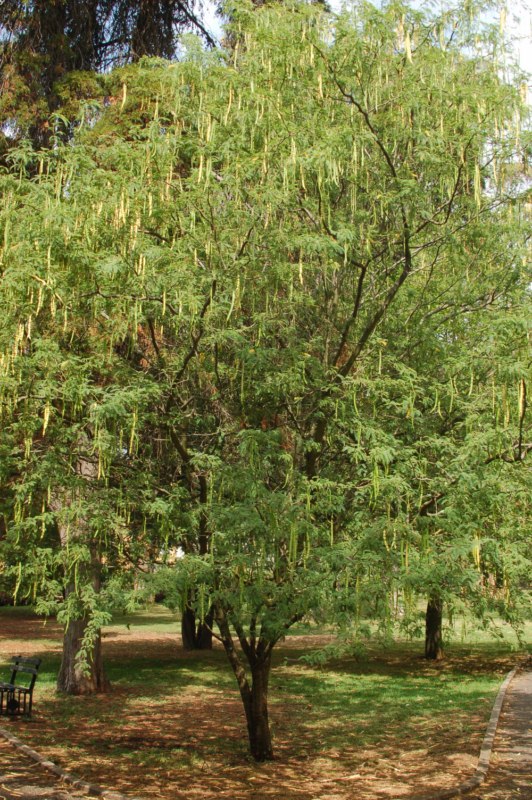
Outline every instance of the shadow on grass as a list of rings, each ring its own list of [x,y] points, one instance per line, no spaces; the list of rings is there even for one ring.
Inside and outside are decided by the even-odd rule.
[[[31,636],[35,625],[42,631],[42,621],[30,613],[12,615],[11,636],[2,628],[1,650],[4,660],[22,640],[43,662],[35,696],[36,712],[34,721],[23,728],[26,740],[55,760],[102,785],[146,796],[161,796],[173,800],[205,800],[225,794],[234,798],[307,800],[322,791],[341,800],[369,800],[382,795],[374,791],[377,778],[403,788],[416,778],[423,787],[431,770],[471,770],[501,675],[509,669],[516,656],[497,645],[453,646],[443,663],[429,664],[420,656],[421,643],[383,648],[368,645],[367,658],[334,660],[319,668],[302,663],[299,656],[321,644],[316,629],[303,630],[278,646],[271,678],[270,711],[277,760],[271,765],[257,765],[249,761],[244,714],[234,677],[219,645],[211,652],[184,652],[180,645],[176,616],[153,609],[128,619],[130,629],[117,627],[118,619],[104,638],[104,658],[113,689],[109,694],[89,697],[57,696],[55,682],[60,660],[61,629],[53,623],[43,628],[48,637]],[[401,774],[395,769],[399,752]],[[55,633],[51,647],[46,639]]]

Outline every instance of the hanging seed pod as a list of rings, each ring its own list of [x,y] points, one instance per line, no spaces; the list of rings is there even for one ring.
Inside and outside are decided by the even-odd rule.
[[[378,464],[375,463],[373,470],[372,480],[373,490],[373,495],[375,501],[378,497],[379,491],[379,469]]]
[[[523,377],[519,382],[518,395],[518,417],[521,422],[524,418],[526,410],[526,383]]]
[[[293,567],[295,565],[297,557],[297,534],[295,525],[291,526],[289,541],[288,558],[289,567]]]
[[[480,548],[481,544],[480,535],[478,532],[475,535],[473,544],[471,550],[472,555],[476,566],[480,572]]]
[[[481,204],[481,178],[480,167],[477,162],[475,165],[474,182],[474,192],[475,202],[479,208]]]
[[[22,580],[22,563],[19,561],[18,566],[17,577],[13,594],[13,604],[16,605],[17,601],[17,597],[19,592]]]
[[[474,387],[474,373],[472,369],[471,368],[470,379],[470,383],[468,391],[468,397],[471,397]]]
[[[411,41],[409,31],[407,30],[406,32],[404,41],[405,51],[406,58],[409,63],[413,63],[412,62]]]
[[[134,448],[135,439],[136,431],[136,427],[138,415],[137,409],[133,409],[132,420],[130,434],[128,452],[133,454]]]
[[[305,541],[303,547],[303,565],[305,569],[306,569],[311,550],[311,545],[309,532],[307,530],[305,537]]]
[[[240,393],[240,401],[243,406],[245,398],[245,384],[244,380],[245,376],[245,369],[244,358],[241,361],[241,370]]]
[[[46,432],[49,423],[51,412],[51,406],[49,400],[45,405],[43,416],[43,420],[42,435],[44,436]]]

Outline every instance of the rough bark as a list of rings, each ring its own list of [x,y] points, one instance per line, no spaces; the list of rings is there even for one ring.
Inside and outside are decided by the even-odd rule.
[[[89,617],[81,616],[69,620],[66,626],[63,639],[62,659],[57,681],[57,690],[74,695],[85,695],[109,691],[110,685],[105,673],[103,664],[100,629],[93,638],[93,650],[85,664],[80,657],[83,641],[89,625]],[[90,549],[90,562],[80,565],[78,580],[91,585],[96,594],[101,590],[101,558],[97,544],[90,539],[90,534],[86,522],[82,519],[77,522],[77,530],[70,536],[75,539],[85,540]],[[76,466],[76,472],[87,482],[93,481],[97,474],[97,465],[88,457],[79,457]],[[50,505],[53,511],[59,512],[70,503],[66,492],[58,492],[51,498]],[[68,528],[59,522],[58,527],[61,546],[67,550],[69,537]],[[74,582],[67,584],[65,590],[65,600],[76,591]]]
[[[260,762],[274,759],[268,711],[268,690],[271,662],[270,656],[252,666],[252,681],[250,690],[244,702],[250,748],[251,753],[255,760]]]
[[[425,658],[431,660],[441,660],[444,656],[442,638],[442,626],[443,604],[442,599],[437,596],[431,596],[428,601],[426,613],[425,638]]]
[[[239,632],[240,643],[251,670],[251,684],[248,679],[239,654],[235,648],[226,614],[222,609],[216,608],[216,621],[219,628],[225,651],[236,678],[244,708],[247,724],[250,752],[256,761],[261,762],[274,759],[268,712],[268,691],[271,662],[272,644],[263,640],[248,640]]]
[[[84,638],[90,621],[85,616],[77,619],[70,620],[65,629],[63,641],[62,659],[57,681],[57,690],[74,695],[85,695],[105,692],[109,690],[110,684],[105,674],[103,662],[100,629],[96,633],[93,650],[87,663],[82,663],[79,658]],[[90,574],[85,576],[86,580],[91,582],[95,591],[99,593],[101,586],[101,562],[96,548],[92,548],[91,555],[91,562],[89,566]],[[75,589],[71,584],[66,591],[67,595]]]
[[[97,635],[92,655],[88,664],[83,668],[78,658],[83,638],[87,628],[88,620],[83,618],[69,622],[66,628],[63,640],[62,660],[57,682],[57,689],[63,692],[74,695],[84,695],[107,692],[111,686],[105,674],[103,663],[100,631]]]

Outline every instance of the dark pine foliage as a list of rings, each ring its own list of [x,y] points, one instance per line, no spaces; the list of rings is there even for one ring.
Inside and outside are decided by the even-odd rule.
[[[197,31],[210,46],[215,42],[202,23],[197,6],[190,0],[34,0],[30,3],[19,0],[5,0],[0,5],[0,123],[3,133],[3,149],[23,137],[28,137],[37,145],[46,146],[50,140],[49,115],[61,109],[66,95],[82,100],[94,95],[94,81],[80,78],[79,73],[104,72],[117,65],[134,61],[144,56],[174,57],[176,50],[177,34],[186,30]]]

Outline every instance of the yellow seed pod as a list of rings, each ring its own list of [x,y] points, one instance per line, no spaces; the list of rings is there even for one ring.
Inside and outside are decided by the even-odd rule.
[[[44,436],[46,432],[49,423],[51,412],[51,406],[49,402],[47,402],[44,409],[43,416],[43,422],[42,435]]]
[[[526,408],[526,384],[524,379],[521,379],[519,384],[518,405],[518,410],[519,418],[521,421],[524,417]]]
[[[475,565],[479,571],[480,569],[480,535],[477,533],[475,536],[471,551]]]
[[[408,63],[412,63],[411,41],[409,32],[407,31],[405,35],[405,41],[404,39],[405,48],[405,52]]]

